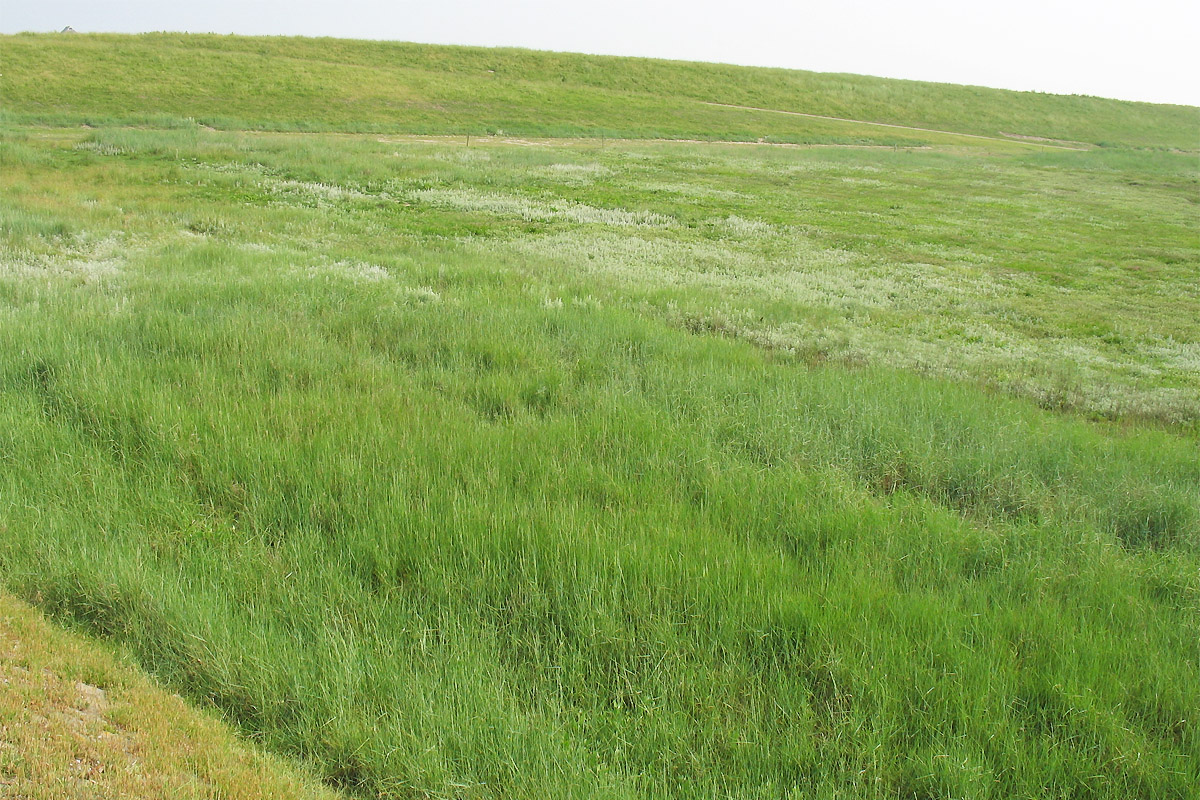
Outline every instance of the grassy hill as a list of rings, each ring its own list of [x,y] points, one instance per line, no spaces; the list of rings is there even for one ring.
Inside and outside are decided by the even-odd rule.
[[[120,644],[162,684],[222,713],[259,745],[310,764],[330,785],[362,797],[544,798],[1014,797],[1191,798],[1200,780],[1200,174],[1193,151],[1197,110],[736,67],[376,43],[159,35],[2,38],[4,118],[0,155],[0,583],[53,617]],[[702,99],[940,129],[934,134],[703,105]],[[1069,138],[1077,151],[963,135]]]
[[[1,36],[5,110],[18,119],[64,122],[162,122],[163,117],[190,118],[216,127],[237,128],[480,134],[500,130],[517,135],[550,136],[572,135],[797,141],[921,141],[922,137],[896,130],[710,106],[721,103],[994,136],[1013,134],[1101,144],[1200,150],[1200,112],[1195,108],[798,71],[526,51],[341,40],[164,34],[132,35],[39,35]]]

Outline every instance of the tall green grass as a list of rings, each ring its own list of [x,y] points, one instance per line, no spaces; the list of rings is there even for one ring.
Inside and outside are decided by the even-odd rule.
[[[0,557],[9,585],[50,611],[127,642],[162,679],[216,705],[272,747],[317,760],[333,783],[365,791],[533,795],[772,796],[784,792],[1009,796],[1090,790],[1099,796],[1185,796],[1196,777],[1196,465],[1193,445],[1161,437],[1107,440],[1086,425],[949,385],[873,371],[853,373],[776,362],[748,345],[695,337],[620,313],[495,301],[514,288],[451,259],[432,309],[343,282],[239,282],[251,264],[223,247],[158,253],[120,314],[78,296],[20,315],[5,341],[6,536]]]

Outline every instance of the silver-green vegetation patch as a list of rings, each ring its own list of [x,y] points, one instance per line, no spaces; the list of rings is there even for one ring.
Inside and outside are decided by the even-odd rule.
[[[219,709],[267,747],[311,761],[330,782],[366,797],[1111,797],[1190,797],[1200,783],[1200,264],[1195,154],[1126,150],[1070,152],[1021,145],[906,148],[797,147],[617,141],[456,139],[217,132],[186,124],[170,130],[7,128],[3,140],[0,279],[0,581],[49,612],[125,644],[164,683]]]

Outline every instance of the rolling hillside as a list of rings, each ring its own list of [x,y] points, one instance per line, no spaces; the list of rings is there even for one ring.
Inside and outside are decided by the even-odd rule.
[[[773,70],[403,44],[169,35],[0,37],[0,586],[59,621],[117,646],[162,685],[221,715],[257,746],[302,763],[335,789],[362,798],[1192,798],[1200,781],[1200,182],[1196,109]],[[4,736],[0,779],[33,738]]]
[[[14,118],[59,122],[151,122],[184,117],[221,128],[481,134],[499,130],[516,135],[641,137],[795,141],[915,141],[924,139],[901,131],[712,106],[720,103],[992,136],[1045,137],[1092,144],[1200,150],[1200,113],[1194,108],[785,70],[511,50],[338,40],[156,34],[137,36],[75,34],[2,36],[4,109]]]

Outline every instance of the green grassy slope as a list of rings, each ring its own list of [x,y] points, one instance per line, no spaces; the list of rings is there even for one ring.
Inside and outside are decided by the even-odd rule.
[[[594,135],[754,140],[767,136],[783,141],[917,141],[923,138],[899,131],[711,107],[708,101],[996,136],[1006,133],[1097,143],[1199,149],[1197,108],[1071,97],[809,72],[511,50],[336,40],[154,34],[150,35],[23,35],[2,37],[4,108],[20,117],[58,121],[143,120],[158,115],[189,117],[222,127],[244,127],[475,133],[498,130],[524,135]]]
[[[987,142],[912,150],[607,141],[460,142],[427,137],[213,131],[172,119],[168,128],[16,126],[31,106],[13,104],[0,156],[0,583],[50,613],[122,643],[161,681],[220,711],[267,748],[307,760],[332,784],[362,797],[544,798],[1015,797],[1190,798],[1200,780],[1200,251],[1196,159],[1126,133],[1128,147],[1074,153]],[[148,36],[115,42],[290,47],[331,67],[398,45]],[[111,68],[104,115],[187,114],[113,100],[132,74]],[[277,111],[317,120],[327,103]],[[627,110],[629,130],[665,123]],[[446,76],[444,93],[476,93]],[[358,125],[350,105],[336,126]]]

